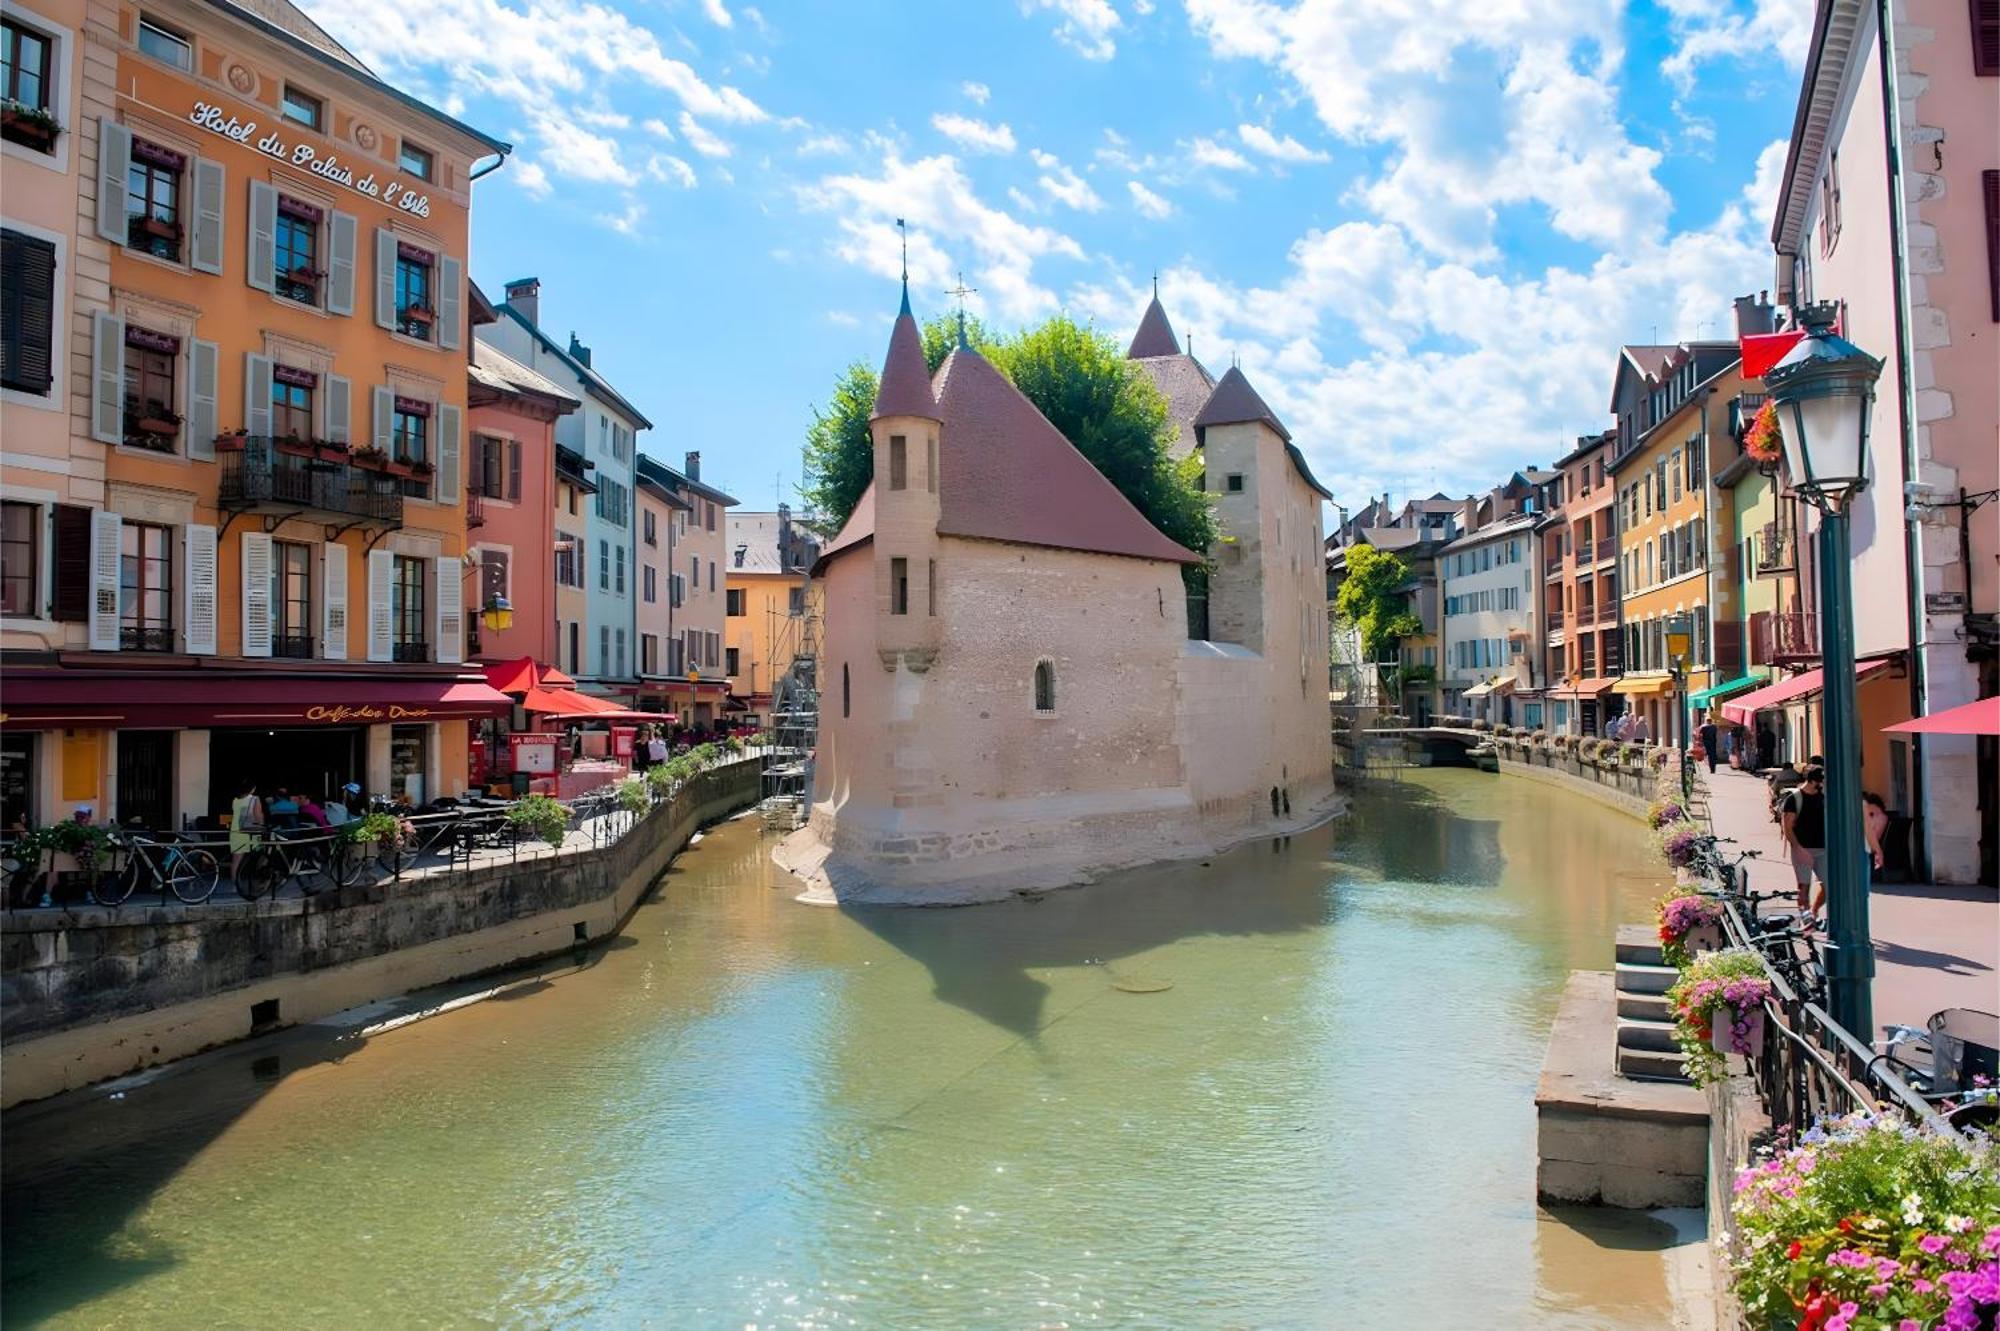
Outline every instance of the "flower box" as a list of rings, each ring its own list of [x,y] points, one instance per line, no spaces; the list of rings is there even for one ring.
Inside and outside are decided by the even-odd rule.
[[[409,463],[385,461],[377,469],[382,471],[389,475],[407,479],[412,478],[416,475]]]
[[[370,446],[353,449],[349,457],[351,464],[366,469],[378,471],[385,471],[389,464],[388,456],[383,450]]]
[[[219,435],[213,441],[213,447],[216,452],[241,452],[245,449],[247,436],[241,432]]]
[[[160,436],[171,436],[178,431],[180,423],[178,419],[170,416],[150,415],[140,415],[131,424],[131,428],[138,433]]]
[[[44,110],[18,103],[13,103],[0,110],[0,137],[44,153],[52,152],[56,141],[61,131],[53,116]]]
[[[314,457],[317,452],[316,446],[310,441],[291,438],[284,438],[273,441],[278,452],[293,456]]]
[[[401,311],[399,317],[404,321],[429,325],[434,321],[434,312],[428,308],[420,306],[410,306]]]
[[[177,242],[181,239],[183,233],[181,225],[177,222],[148,217],[140,220],[140,228],[146,235]]]
[[[350,453],[346,444],[321,442],[314,445],[314,450],[318,458],[323,461],[338,463],[344,463],[350,461]]]

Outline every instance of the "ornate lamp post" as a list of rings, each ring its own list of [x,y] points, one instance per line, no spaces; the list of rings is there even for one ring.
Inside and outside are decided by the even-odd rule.
[[[1827,967],[1832,1017],[1865,1044],[1872,1038],[1873,949],[1869,923],[1868,870],[1861,801],[1859,723],[1856,699],[1848,510],[1852,500],[1868,483],[1868,430],[1875,383],[1883,364],[1833,332],[1838,307],[1819,303],[1798,311],[1807,335],[1764,377],[1778,411],[1793,488],[1820,510],[1819,545],[1824,727],[1828,926]]]

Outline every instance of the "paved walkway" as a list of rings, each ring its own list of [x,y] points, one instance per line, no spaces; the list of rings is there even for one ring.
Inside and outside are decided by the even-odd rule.
[[[1878,959],[1872,1006],[1878,1026],[1895,1023],[1921,1027],[1930,1014],[1948,1006],[2000,1011],[2000,895],[1990,888],[1918,884],[1877,884],[1870,891],[1870,921]],[[1737,850],[1756,849],[1760,857],[1747,862],[1752,889],[1759,891],[1794,890],[1796,885],[1777,827],[1768,815],[1767,788],[1761,777],[1721,767],[1708,781],[1710,822],[1716,835],[1737,841]]]

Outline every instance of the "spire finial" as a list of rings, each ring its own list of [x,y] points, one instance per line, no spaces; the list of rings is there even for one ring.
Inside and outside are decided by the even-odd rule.
[[[905,218],[899,217],[894,220],[899,233],[901,244],[901,285],[902,289],[900,315],[911,315],[909,296],[907,256],[907,228]]]
[[[977,293],[977,289],[968,287],[964,284],[962,269],[958,274],[958,286],[946,293],[958,297],[959,305],[957,318],[958,328],[958,345],[963,348],[968,346],[964,297],[968,295]]]
[[[1153,270],[1152,279],[1152,290],[1153,298],[1157,300],[1159,292],[1159,273],[1157,267]]]

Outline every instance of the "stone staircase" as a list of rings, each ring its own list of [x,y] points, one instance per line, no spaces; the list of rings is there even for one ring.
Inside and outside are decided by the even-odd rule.
[[[1678,980],[1678,971],[1664,963],[1655,931],[1646,925],[1623,925],[1617,930],[1615,958],[1616,1030],[1615,1057],[1618,1074],[1631,1079],[1687,1084],[1664,993]]]

